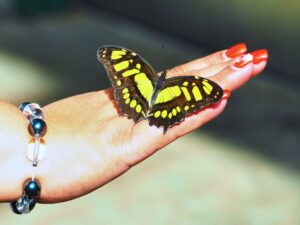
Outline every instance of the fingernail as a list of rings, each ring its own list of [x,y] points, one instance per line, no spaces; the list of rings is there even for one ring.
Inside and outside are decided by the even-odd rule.
[[[244,43],[240,43],[238,44],[233,46],[226,50],[225,55],[225,57],[231,58],[231,59],[246,53],[247,52],[247,48],[245,44]]]
[[[233,64],[233,68],[235,68],[239,69],[245,67],[245,66],[253,61],[253,56],[250,54],[246,54],[237,59],[235,63]]]
[[[224,90],[223,94],[222,99],[229,99],[231,95],[231,91],[229,90]]]
[[[256,64],[257,64],[263,61],[267,61],[268,59],[268,51],[265,49],[260,49],[262,50],[257,50],[250,53],[253,57],[253,63]]]

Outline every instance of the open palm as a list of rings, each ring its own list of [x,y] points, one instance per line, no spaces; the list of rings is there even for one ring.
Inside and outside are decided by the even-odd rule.
[[[113,95],[113,89],[107,89],[83,94],[61,100],[50,104],[44,107],[48,128],[45,138],[47,145],[47,157],[39,166],[37,176],[42,185],[40,202],[56,202],[68,200],[84,195],[114,179],[177,138],[191,132],[217,116],[222,112],[226,105],[229,91],[218,104],[210,106],[187,118],[181,123],[171,128],[164,134],[163,129],[148,125],[148,121],[143,121],[136,123],[124,116],[120,116]],[[267,55],[266,50],[263,57],[255,52],[252,58],[248,56],[246,65],[236,67],[237,63],[241,63],[245,57],[224,57],[225,49],[203,58],[188,63],[169,70],[167,76],[196,75],[209,78],[220,85],[225,90],[231,91],[240,87],[250,78],[262,72],[266,65]],[[23,175],[29,173],[29,169],[25,169]],[[15,199],[21,194],[15,193]]]

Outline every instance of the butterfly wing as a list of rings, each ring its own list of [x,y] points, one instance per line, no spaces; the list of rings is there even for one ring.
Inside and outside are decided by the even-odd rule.
[[[196,76],[181,76],[167,79],[166,80],[163,87],[159,93],[155,102],[149,114],[149,124],[164,128],[164,133],[170,127],[184,120],[184,118],[190,115],[204,107],[216,103],[220,100],[223,95],[223,90],[219,85],[212,81],[205,78],[200,77]]]
[[[113,88],[114,90],[114,97],[122,114],[131,118],[136,122],[146,118],[149,106],[148,103],[154,89],[156,81],[158,77],[156,73],[150,65],[141,57],[135,53],[125,48],[117,46],[102,46],[97,53],[98,59],[104,66],[107,72]]]

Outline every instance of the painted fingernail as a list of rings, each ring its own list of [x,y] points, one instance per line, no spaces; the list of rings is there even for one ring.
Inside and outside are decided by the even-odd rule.
[[[235,58],[241,55],[246,53],[247,52],[247,48],[245,44],[244,43],[240,43],[240,44],[235,45],[226,50],[225,55],[225,57],[232,58],[230,59]]]
[[[267,61],[268,59],[268,51],[265,49],[260,49],[262,50],[257,50],[250,53],[253,57],[253,63],[256,64],[257,64],[263,61]]]
[[[231,91],[229,90],[224,90],[223,94],[222,99],[229,99],[231,95]]]
[[[237,59],[233,65],[233,69],[239,69],[244,67],[253,61],[253,56],[250,54],[246,54]]]

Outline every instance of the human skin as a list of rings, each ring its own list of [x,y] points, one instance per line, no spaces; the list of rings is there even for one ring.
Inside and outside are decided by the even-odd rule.
[[[70,200],[86,194],[113,180],[176,139],[200,127],[220,114],[224,109],[228,100],[228,94],[218,103],[208,107],[188,117],[181,123],[171,128],[164,134],[162,128],[150,126],[146,120],[136,123],[126,117],[120,115],[117,107],[113,99],[113,89],[104,90],[86,93],[70,97],[50,104],[44,107],[44,111],[47,124],[47,132],[44,138],[47,145],[47,154],[45,159],[38,165],[36,178],[41,182],[42,189],[39,202],[52,203]],[[26,147],[31,137],[28,131],[28,123],[26,119],[16,106],[4,101],[0,101],[0,202],[12,201],[18,198],[22,193],[24,181],[31,176],[31,165],[26,157]],[[225,57],[227,50],[223,50],[213,54],[176,67],[168,71],[167,77],[183,75],[197,75],[211,79],[220,85],[226,92],[235,90],[243,85],[251,78],[261,73],[265,67],[267,62],[266,51],[262,61],[256,57],[241,66],[241,56],[231,58]]]

